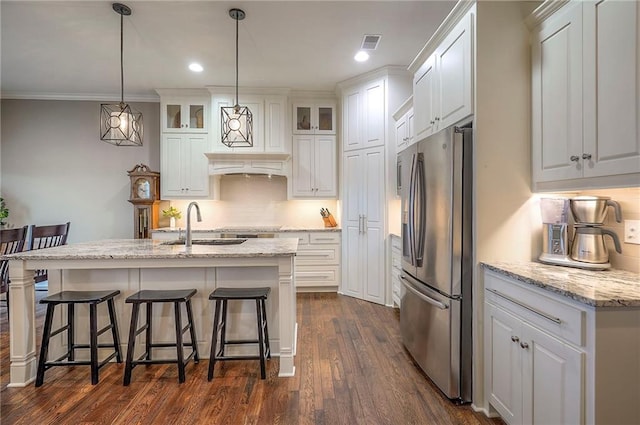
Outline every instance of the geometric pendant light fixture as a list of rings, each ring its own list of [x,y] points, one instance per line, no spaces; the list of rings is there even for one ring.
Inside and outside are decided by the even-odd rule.
[[[108,143],[120,146],[142,146],[143,134],[143,118],[141,113],[132,109],[129,104],[124,103],[123,42],[123,15],[131,16],[131,10],[128,6],[118,3],[112,3],[113,10],[120,15],[120,58],[121,90],[121,99],[119,104],[101,104],[100,125],[100,139]]]
[[[229,147],[253,147],[252,114],[248,107],[240,107],[238,100],[238,21],[244,19],[246,15],[243,10],[234,8],[229,11],[229,15],[236,21],[236,90],[235,106],[221,107],[221,124],[222,132],[221,136],[223,144]]]

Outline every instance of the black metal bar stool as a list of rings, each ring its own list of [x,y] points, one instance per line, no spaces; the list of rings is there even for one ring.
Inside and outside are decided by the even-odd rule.
[[[196,293],[197,289],[186,289],[182,290],[142,290],[128,297],[125,303],[133,303],[124,378],[124,386],[130,385],[132,369],[139,364],[156,364],[177,363],[180,383],[185,382],[185,366],[193,357],[194,363],[199,363],[199,358],[191,303],[191,299]],[[166,303],[173,302],[175,311],[175,321],[176,343],[152,343],[152,303]],[[161,360],[152,360],[152,349],[160,347],[176,347],[177,359]],[[136,337],[141,333],[146,331],[145,352],[137,359],[133,361]],[[141,303],[146,305],[146,323],[138,329],[138,318]],[[183,329],[182,325],[180,303],[185,303],[188,323]],[[183,334],[189,329],[191,341],[187,343],[183,342]],[[192,351],[185,359],[184,352],[184,346],[192,346]]]
[[[91,382],[93,386],[99,382],[99,369],[115,357],[118,363],[122,363],[120,348],[120,342],[113,298],[121,293],[118,289],[114,291],[63,291],[49,296],[40,300],[41,304],[47,304],[47,308],[35,386],[39,387],[43,384],[45,371],[54,366],[91,365]],[[76,304],[89,304],[90,344],[76,344],[74,338],[74,317]],[[68,350],[64,355],[53,361],[47,361],[50,338],[67,330],[67,340]],[[67,304],[67,324],[54,331],[51,331],[55,307],[59,304]],[[97,304],[107,301],[110,324],[102,329],[97,330]],[[75,350],[90,348],[90,361],[75,360]],[[113,344],[98,344],[98,337],[109,329],[112,333]],[[113,348],[114,352],[102,361],[98,361],[98,348]]]
[[[266,378],[265,356],[270,359],[271,355],[269,343],[267,317],[266,314],[266,300],[270,292],[270,287],[248,288],[221,288],[216,289],[210,294],[209,299],[216,301],[215,306],[214,321],[210,356],[208,372],[208,381],[213,380],[215,361],[234,360],[260,360],[261,380]],[[229,300],[255,300],[256,304],[258,335],[258,340],[227,340],[226,335],[227,313],[227,304]],[[225,346],[228,344],[259,344],[259,356],[243,356],[239,355],[229,356],[225,355]],[[218,336],[218,332],[220,332],[220,349],[216,352]],[[222,307],[222,318],[220,317]]]

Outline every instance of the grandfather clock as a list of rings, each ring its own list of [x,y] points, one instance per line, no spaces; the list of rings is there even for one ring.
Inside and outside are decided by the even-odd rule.
[[[150,238],[150,230],[158,228],[160,196],[160,173],[152,171],[147,165],[142,164],[138,164],[131,170],[127,172],[130,178],[130,197],[129,201],[134,205],[134,238],[139,239],[143,239]]]

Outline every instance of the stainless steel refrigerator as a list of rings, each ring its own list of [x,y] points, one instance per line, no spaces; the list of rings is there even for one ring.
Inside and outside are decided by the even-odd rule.
[[[415,361],[448,398],[461,402],[471,401],[472,344],[471,324],[472,320],[472,233],[471,228],[472,128],[449,127],[407,148],[398,154],[398,174],[402,205],[402,291],[400,321],[403,342]]]

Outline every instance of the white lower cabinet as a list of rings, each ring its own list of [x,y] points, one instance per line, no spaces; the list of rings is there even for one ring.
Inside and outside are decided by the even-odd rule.
[[[208,161],[205,154],[208,150],[208,134],[163,134],[161,142],[161,199],[200,198],[209,196],[209,186]]]
[[[582,424],[582,388],[583,378],[582,367],[585,353],[528,324],[518,317],[491,303],[486,303],[486,318],[490,371],[488,378],[489,396],[490,402],[506,421],[511,424]]]
[[[340,232],[283,232],[279,233],[279,237],[284,238],[298,237],[298,250],[295,261],[295,282],[297,292],[336,292],[340,283],[340,257],[341,253]]]
[[[401,262],[402,258],[402,240],[398,235],[390,234],[391,253],[390,276],[392,292],[392,299],[394,306],[400,307],[402,297],[401,290],[402,286],[400,278],[402,270],[402,266]]]
[[[508,424],[589,424],[640,424],[640,333],[637,332],[640,321],[640,307],[594,307],[489,270],[484,270],[484,372],[485,394],[488,402]]]

